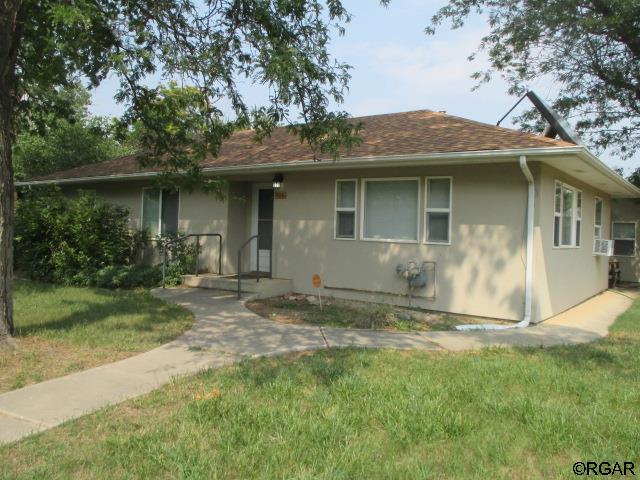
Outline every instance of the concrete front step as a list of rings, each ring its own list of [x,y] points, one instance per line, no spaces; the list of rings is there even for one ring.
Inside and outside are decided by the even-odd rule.
[[[276,296],[285,295],[292,292],[292,281],[288,279],[270,278],[261,278],[258,283],[255,278],[243,278],[241,285],[242,292],[253,294],[259,298],[266,298]],[[207,274],[203,275],[183,275],[183,285],[188,287],[212,289],[233,291],[237,291],[237,278]]]

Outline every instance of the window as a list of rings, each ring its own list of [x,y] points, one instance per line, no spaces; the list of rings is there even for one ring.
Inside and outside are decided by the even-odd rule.
[[[427,243],[439,243],[446,244],[450,243],[452,190],[451,185],[452,182],[450,177],[432,177],[426,179],[425,226],[425,237]]]
[[[176,234],[178,229],[179,192],[177,190],[165,189],[161,190],[146,188],[143,189],[142,216],[143,228],[148,230],[151,235],[155,236],[159,234]]]
[[[614,242],[614,255],[619,256],[634,256],[636,248],[636,226],[635,222],[613,222],[613,235],[612,235]]]
[[[335,215],[335,239],[355,239],[356,211],[356,202],[357,180],[336,180]]]
[[[379,240],[409,242],[418,242],[418,228],[419,178],[397,178],[383,180],[373,179],[363,180],[363,203],[364,213],[362,223],[362,238],[369,240]]]
[[[602,231],[603,209],[603,201],[600,197],[595,197],[595,207],[594,230],[594,239],[602,239]]]
[[[554,247],[579,247],[581,239],[582,194],[582,192],[572,187],[557,181],[555,187],[554,210]]]

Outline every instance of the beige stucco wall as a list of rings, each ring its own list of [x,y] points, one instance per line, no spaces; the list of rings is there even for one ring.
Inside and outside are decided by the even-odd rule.
[[[613,201],[612,214],[612,221],[636,222],[636,253],[634,257],[622,256],[614,257],[619,261],[621,270],[621,280],[631,282],[640,282],[640,261],[638,257],[638,247],[640,240],[640,232],[637,224],[640,219],[640,199],[616,199]]]
[[[396,265],[409,261],[436,261],[438,274],[437,296],[434,301],[416,297],[415,304],[425,308],[474,315],[511,319],[522,318],[524,282],[524,216],[526,205],[526,182],[516,163],[491,166],[469,166],[364,170],[352,170],[336,172],[288,173],[285,177],[284,186],[287,196],[285,200],[275,200],[274,243],[275,276],[293,279],[294,291],[312,293],[311,276],[320,273],[331,295],[406,303],[406,283],[396,275]],[[356,240],[334,240],[334,180],[341,178],[404,177],[419,176],[421,181],[420,212],[424,211],[424,176],[452,175],[453,182],[452,243],[448,245],[407,244]],[[423,239],[424,223],[420,221],[419,238]],[[389,292],[394,295],[369,294],[365,292]],[[360,182],[357,202],[360,207]]]
[[[343,170],[323,170],[286,173],[283,188],[286,198],[274,200],[273,276],[292,279],[295,291],[312,294],[311,276],[320,273],[326,287],[323,293],[340,297],[407,304],[407,285],[396,274],[396,264],[410,262],[434,261],[437,265],[437,292],[434,300],[432,289],[416,290],[413,304],[423,308],[464,314],[518,320],[522,318],[524,305],[526,181],[516,162],[496,165],[480,165]],[[533,322],[548,318],[596,294],[607,287],[607,258],[593,256],[594,195],[604,199],[603,238],[610,238],[610,200],[608,196],[549,167],[530,161],[536,182]],[[245,176],[230,179],[223,201],[201,192],[180,192],[180,229],[188,233],[223,233],[223,273],[235,273],[237,249],[251,234],[252,208],[252,182],[266,178]],[[362,178],[420,177],[419,243],[401,243],[360,240],[360,227]],[[426,176],[452,176],[453,188],[451,245],[424,244],[424,181]],[[553,249],[553,191],[555,178],[583,190],[582,247],[575,249]],[[334,240],[335,179],[358,179],[357,240]],[[132,229],[141,227],[142,181],[83,185],[108,200],[130,208]],[[201,267],[214,272],[217,265],[217,244],[204,244]],[[244,271],[249,269],[249,253],[246,249]]]
[[[199,191],[189,192],[181,189],[179,196],[179,231],[186,233],[223,233],[223,270],[227,271],[236,264],[226,253],[226,238],[229,203],[226,198],[221,201],[213,195]],[[88,184],[78,187],[66,187],[62,190],[67,194],[74,195],[79,189],[93,191],[99,196],[112,203],[126,207],[130,213],[129,225],[133,231],[142,228],[142,189],[151,185],[149,182],[115,182]],[[200,271],[217,271],[219,246],[218,239],[201,237]],[[157,263],[161,261],[160,256],[155,252],[147,252],[144,262]],[[225,195],[228,199],[228,192],[225,188]]]
[[[532,316],[535,322],[559,313],[577,304],[606,289],[608,285],[608,257],[593,255],[595,211],[595,195],[603,199],[603,225],[602,238],[610,238],[611,200],[609,196],[549,166],[541,165],[535,167],[536,189],[536,206],[534,272],[534,299]],[[554,201],[554,190],[556,179],[583,191],[583,201],[581,231],[581,246],[577,248],[554,248],[553,243]]]

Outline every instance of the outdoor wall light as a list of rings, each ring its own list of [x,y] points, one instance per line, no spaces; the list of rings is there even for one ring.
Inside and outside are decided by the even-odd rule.
[[[274,189],[278,189],[281,188],[283,180],[284,179],[283,174],[280,173],[276,173],[273,178],[273,180],[272,185]]]

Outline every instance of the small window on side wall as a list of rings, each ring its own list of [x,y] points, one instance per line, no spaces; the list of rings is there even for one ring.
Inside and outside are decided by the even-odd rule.
[[[153,236],[160,234],[169,234],[173,235],[177,234],[178,228],[179,193],[177,190],[167,189],[159,190],[146,187],[143,191],[142,214],[142,226]]]
[[[425,227],[425,238],[427,243],[432,243],[449,244],[451,240],[451,226],[452,182],[450,177],[431,177],[426,179]]]
[[[356,225],[356,212],[357,184],[357,180],[336,180],[336,187],[335,210],[335,239],[355,239]]]
[[[636,246],[636,226],[635,222],[613,222],[612,232],[613,232],[612,236],[614,241],[614,256],[635,256]]]
[[[579,247],[581,243],[581,229],[582,201],[583,197],[581,191],[560,182],[555,182],[554,209],[554,226],[553,241],[554,247]]]
[[[603,210],[603,201],[600,197],[595,197],[595,207],[594,230],[594,239],[602,239]]]

